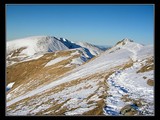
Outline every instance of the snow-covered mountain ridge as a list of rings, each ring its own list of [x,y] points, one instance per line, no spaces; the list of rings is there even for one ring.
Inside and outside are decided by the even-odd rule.
[[[111,48],[100,54],[89,61],[85,62],[86,58],[84,54],[85,49],[81,48],[63,50],[54,52],[50,52],[42,55],[36,59],[11,65],[7,67],[7,85],[13,87],[7,91],[7,115],[114,115],[120,116],[125,115],[154,115],[154,62],[153,45],[144,46],[127,39],[124,39]],[[80,63],[84,60],[82,64]]]
[[[95,46],[88,43],[82,44],[84,43],[79,44],[75,43],[63,38],[59,38],[59,39],[53,36],[34,36],[32,37],[28,37],[23,39],[19,39],[11,41],[8,41],[7,44],[6,49],[7,47],[7,54],[6,52],[7,58],[7,64],[10,63],[10,64],[13,63],[20,61],[26,60],[31,58],[34,57],[34,58],[40,56],[38,55],[42,55],[46,53],[58,51],[73,49],[77,49],[82,51],[83,52],[86,59],[90,59],[95,56],[103,52],[104,51]]]

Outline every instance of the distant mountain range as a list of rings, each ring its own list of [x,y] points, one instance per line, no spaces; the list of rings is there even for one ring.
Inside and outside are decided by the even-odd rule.
[[[20,115],[24,116],[27,115],[31,116],[38,115],[54,115],[52,116],[61,115],[67,115],[71,116],[88,115],[121,116],[125,115],[134,116],[138,115],[147,116],[154,116],[154,62],[153,45],[147,45],[147,46],[136,43],[132,40],[126,38],[120,41],[112,47],[107,46],[107,48],[102,46],[93,45],[89,43],[81,42],[73,42],[63,38],[58,38],[50,36],[36,36],[7,42],[6,59],[7,66],[6,71],[6,90],[7,88],[6,97],[6,115],[11,116]]]

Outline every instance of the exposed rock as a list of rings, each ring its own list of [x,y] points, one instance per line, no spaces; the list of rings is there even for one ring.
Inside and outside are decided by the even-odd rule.
[[[137,112],[138,111],[134,108],[137,107],[137,106],[133,104],[134,105],[127,105],[123,107],[120,111],[120,114],[127,116],[131,116],[136,114]]]
[[[148,79],[147,82],[148,85],[150,86],[154,86],[154,80]]]

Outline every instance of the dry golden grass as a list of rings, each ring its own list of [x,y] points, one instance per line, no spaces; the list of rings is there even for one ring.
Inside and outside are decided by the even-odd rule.
[[[97,107],[89,111],[83,113],[83,115],[103,115],[103,108],[105,104],[103,99],[102,99],[98,101],[96,101],[96,105]]]
[[[138,111],[132,108],[130,105],[125,105],[127,106],[122,107],[120,111],[122,112],[120,113],[126,116],[132,116],[136,114],[137,114]],[[135,99],[129,98],[129,95],[124,95],[124,97],[123,95],[121,99],[125,102],[131,102],[139,107],[142,107],[142,103],[145,102],[141,99]]]
[[[134,109],[129,105],[124,106],[121,110],[120,109],[121,114],[127,116],[131,116],[135,115],[138,111]]]
[[[133,101],[133,99],[129,98],[129,95],[125,95],[123,96],[122,96],[121,100],[123,100],[125,102]]]
[[[12,82],[16,82],[16,84],[17,84],[22,81],[24,81],[24,79],[28,78],[34,74],[41,69],[42,69],[42,64],[48,61],[42,60],[41,58],[37,60],[28,61],[12,65],[8,67],[7,68],[7,81],[6,81],[7,83]]]
[[[28,47],[22,47],[18,49],[13,51],[10,53],[9,54],[13,53],[11,57],[18,56],[23,50],[27,48]]]
[[[107,82],[106,81],[111,74],[113,74],[113,71],[109,71],[111,72],[103,73],[104,74],[103,77],[103,81],[101,82],[99,82],[98,86],[99,84],[99,88],[97,89],[100,89],[100,87],[103,87],[105,90],[101,96],[99,96],[100,100],[96,102],[96,106],[98,106],[92,110],[89,111],[84,113],[83,115],[105,115],[103,113],[103,109],[105,106],[105,101],[104,101],[106,98],[108,94],[107,93],[108,87],[109,89]],[[90,103],[91,104],[95,102],[93,101],[89,101],[88,105]]]
[[[83,63],[84,64],[86,64],[96,59],[97,57],[98,56],[94,56],[94,57]]]
[[[71,87],[75,85],[80,84],[82,82],[89,81],[87,80],[92,80],[96,78],[98,78],[99,74],[94,74],[89,76],[88,76],[84,78],[81,78],[73,80],[69,82],[66,82],[56,86],[55,88],[51,90],[46,92],[45,94],[56,93],[65,89],[66,88]],[[90,87],[92,86],[87,86],[86,88],[86,86],[82,89],[86,89]]]
[[[70,82],[64,83],[55,87],[55,88],[48,91],[44,93],[43,94],[43,95],[47,95],[52,94],[59,92],[63,90],[67,87],[70,87],[78,84],[87,80],[87,81],[90,80],[95,79],[93,78],[98,78],[99,76],[101,77],[104,75],[95,74],[93,75],[92,75],[82,79],[77,79]],[[68,101],[66,101],[61,104],[57,104],[56,102],[52,103],[52,106],[46,110],[44,111],[39,112],[35,115],[43,115],[43,113],[50,111],[52,112],[48,114],[51,115],[62,115],[67,111],[69,110],[65,107],[60,109],[60,108],[63,104],[67,102]],[[84,115],[88,115],[90,114],[95,115],[93,114],[99,115],[103,113],[103,110],[102,109],[104,106],[105,105],[103,100],[106,96],[106,94],[104,94],[98,97],[102,99],[98,101],[96,101],[96,105],[99,106],[93,110],[89,111],[85,113],[84,114]],[[23,99],[25,100],[20,101],[20,103],[23,102],[27,103],[25,104],[27,105],[31,99],[36,99],[42,95],[35,95],[37,96],[33,96],[29,98]],[[103,86],[104,86],[103,81],[102,81],[98,83],[99,87],[97,90],[97,92],[99,88]],[[10,106],[10,109],[15,109],[16,104],[14,104]],[[48,104],[51,102],[49,101],[48,101],[45,103],[42,104]],[[89,85],[87,88],[84,89],[89,89]],[[88,100],[92,95],[87,98]],[[57,110],[59,110],[58,112],[54,112]],[[90,101],[89,101],[88,104],[92,102]],[[77,108],[74,108],[71,110],[75,109]],[[104,88],[107,89],[107,87]],[[105,80],[104,81],[105,83]]]
[[[146,65],[142,67],[142,68],[137,71],[137,73],[141,73],[146,72],[152,70],[154,70],[154,63],[153,65],[154,61],[154,58],[152,57],[150,58],[148,58],[146,62]]]
[[[8,93],[11,92],[17,87],[21,85],[23,86],[20,88],[26,88],[22,91],[25,92],[27,92],[32,90],[39,86],[40,85],[47,84],[55,80],[66,73],[67,72],[71,70],[75,67],[77,66],[73,65],[70,67],[63,67],[67,64],[74,58],[79,57],[78,55],[75,55],[70,58],[66,60],[64,60],[50,67],[44,67],[46,63],[53,59],[54,59],[58,56],[63,56],[61,55],[67,56],[65,55],[69,55],[74,51],[61,51],[53,53],[48,53],[46,54],[42,57],[36,60],[33,60],[20,63],[12,65],[8,67],[7,68],[7,78],[6,83],[15,82],[15,83],[11,91],[8,91]],[[13,94],[15,95],[12,99],[22,94],[20,91],[16,91],[18,92]],[[32,84],[27,84],[32,81]]]
[[[131,58],[128,62],[123,65],[122,66],[122,70],[127,69],[125,68],[129,68],[134,65],[132,64],[134,63],[132,59]]]
[[[107,95],[107,91],[109,87],[108,86],[106,81],[108,78],[113,72],[114,71],[109,71],[111,72],[104,73],[100,76],[103,76],[103,81],[102,81],[98,83],[99,86],[97,90],[96,91],[102,87],[104,88],[104,91],[102,95],[100,96],[99,97],[100,100],[97,101],[89,100],[94,94],[92,94],[87,98],[88,102],[88,104],[91,104],[96,103],[96,105],[97,107],[91,110],[84,113],[82,114],[85,115],[104,115],[103,112],[103,108],[105,107],[105,103],[104,100],[106,99]]]
[[[132,107],[130,106],[132,105],[127,105],[123,107],[122,107],[120,111],[122,112],[120,113],[126,116],[132,116],[138,113],[139,112]],[[132,101],[132,103],[139,107],[143,106],[142,105],[143,100],[139,99],[138,100],[132,99],[128,98],[130,99],[126,98],[129,99],[125,102]],[[127,95],[127,97],[128,97],[128,96]]]
[[[117,45],[123,42],[123,40],[122,40],[118,42],[115,44]]]
[[[148,66],[143,66],[139,71],[138,69],[137,73],[141,73],[149,71],[154,69],[154,66],[152,65],[146,65]]]
[[[12,65],[8,67],[7,68],[7,81],[5,82],[9,83],[12,82],[16,82],[16,84],[22,80],[29,78],[30,76],[34,76],[32,75],[38,73],[41,71],[45,64],[51,60],[61,56],[67,56],[71,54],[73,52],[71,51],[60,51],[58,52],[52,53],[48,53],[46,54],[42,57],[36,60],[33,60],[20,63]],[[64,62],[66,61],[63,61],[62,62],[56,65],[55,67],[59,65],[64,65],[64,64],[68,63],[68,61]],[[76,55],[75,57],[77,57]]]
[[[69,101],[70,99],[67,99],[65,102],[62,102],[62,103],[58,104],[58,102],[54,102],[54,103],[52,103],[52,106],[49,108],[43,111],[40,111],[40,112],[36,113],[36,115],[44,115],[45,112],[50,112],[49,115],[63,115],[66,112],[67,109],[67,107],[65,107],[59,111],[58,112],[54,112],[60,109],[62,105],[64,105],[67,101]],[[43,104],[45,104],[44,102]],[[47,101],[48,102],[48,101]],[[48,104],[49,104],[49,103]]]
[[[36,60],[33,60],[20,63],[12,65],[8,67],[7,68],[7,83],[15,81],[17,82],[23,79],[28,78],[31,76],[29,75],[34,76],[32,75],[40,72],[40,71],[44,69],[43,73],[46,69],[42,67],[44,66],[44,65],[51,60],[54,59],[58,56],[64,55],[64,56],[70,54],[68,53],[72,53],[70,51],[66,51],[66,55],[64,51],[62,52],[57,52],[56,54],[57,56],[56,55],[55,57],[55,53],[48,53],[46,54],[42,57]],[[56,65],[55,67],[58,66],[63,65],[67,63],[68,63],[68,61],[65,63],[63,60],[61,63]]]

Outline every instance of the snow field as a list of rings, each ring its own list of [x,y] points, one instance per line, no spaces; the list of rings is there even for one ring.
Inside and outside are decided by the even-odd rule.
[[[98,96],[96,95],[92,96],[88,101],[86,98],[95,93],[95,92],[99,92],[99,95],[101,95],[101,90],[103,90],[104,89],[99,89],[99,91],[97,91],[98,87],[98,85],[96,85],[100,82],[96,79],[92,79],[94,80],[87,80],[80,82],[82,83],[77,84],[74,86],[68,87],[56,93],[49,92],[49,94],[45,94],[45,92],[37,94],[37,95],[44,94],[44,96],[40,96],[33,99],[32,98],[27,101],[27,106],[23,106],[23,101],[22,103],[21,101],[22,104],[17,104],[16,110],[10,111],[7,113],[10,115],[27,115],[28,113],[32,115],[33,115],[39,112],[46,110],[51,107],[52,107],[52,102],[59,101],[55,104],[60,104],[64,102],[65,102],[61,107],[57,110],[54,112],[57,112],[64,108],[65,107],[67,107],[68,110],[72,110],[64,113],[67,115],[76,115],[81,114],[88,111],[93,109],[96,107],[94,103],[90,104],[87,104],[89,100],[94,100],[95,101],[99,100]],[[49,113],[52,111],[49,111],[45,113]],[[50,101],[48,104],[47,101]],[[40,106],[38,107],[35,106]],[[75,109],[73,110],[70,109]],[[51,88],[50,90],[52,90]],[[48,89],[47,91],[49,91]],[[67,101],[66,103],[65,101]]]
[[[148,78],[146,79],[153,79],[153,70],[146,72],[137,74],[138,69],[141,67],[142,63],[140,62],[136,63],[133,63],[135,64],[131,67],[124,70],[117,71],[109,77],[107,81],[109,85],[110,90],[109,88],[108,94],[110,95],[106,100],[106,105],[107,105],[104,109],[105,114],[108,115],[120,115],[120,109],[126,105],[132,103],[124,102],[123,102],[121,98],[125,95],[129,95],[129,98],[134,99],[136,100],[141,99],[147,103],[148,103],[151,105],[147,107],[151,108],[150,109],[150,113],[148,113],[149,114],[153,113],[154,109],[153,110],[154,94],[153,87],[148,85],[147,86],[147,81],[143,78],[144,76]],[[140,109],[139,109],[142,113],[145,107]],[[144,115],[147,115],[147,112],[146,114]],[[143,60],[142,62],[144,62]],[[150,104],[151,102],[152,104]]]

